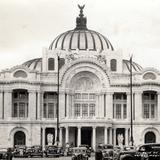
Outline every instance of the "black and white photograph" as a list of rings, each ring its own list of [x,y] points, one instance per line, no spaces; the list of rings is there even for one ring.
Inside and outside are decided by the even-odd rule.
[[[55,160],[160,160],[160,0],[0,0],[0,159],[7,160]]]

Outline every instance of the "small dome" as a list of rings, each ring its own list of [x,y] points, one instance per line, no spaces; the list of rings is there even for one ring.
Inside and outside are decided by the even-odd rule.
[[[41,73],[42,69],[42,58],[37,58],[35,59],[34,59],[27,61],[22,64],[23,65],[27,67],[32,70],[40,71]]]
[[[83,10],[84,6],[79,6],[80,10],[80,13],[76,20],[76,27],[74,30],[70,30],[61,34],[55,38],[49,47],[50,50],[54,49],[67,50],[84,50],[97,51],[110,50],[114,50],[113,46],[107,38],[101,34],[95,31],[87,29],[87,19],[83,14]]]

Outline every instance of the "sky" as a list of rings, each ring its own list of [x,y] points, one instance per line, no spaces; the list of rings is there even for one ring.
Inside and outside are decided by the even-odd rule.
[[[122,49],[124,59],[128,59],[133,53],[133,60],[145,68],[148,67],[153,67],[160,70],[160,0],[0,0],[0,70],[13,67],[31,59],[42,57],[42,50],[44,47],[48,48],[51,42],[60,34],[64,32],[75,28],[76,24],[75,22],[76,18],[79,14],[79,10],[77,4],[84,5],[85,3],[84,14],[87,18],[87,28],[99,32],[109,39],[115,50]]]

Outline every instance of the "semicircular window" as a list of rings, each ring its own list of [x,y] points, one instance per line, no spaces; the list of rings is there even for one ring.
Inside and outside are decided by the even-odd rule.
[[[21,70],[17,71],[16,71],[13,76],[17,78],[26,78],[27,77],[27,73]]]
[[[150,72],[149,72],[145,74],[144,73],[143,79],[147,80],[152,79],[150,80],[155,80],[156,79],[156,75],[154,73]]]

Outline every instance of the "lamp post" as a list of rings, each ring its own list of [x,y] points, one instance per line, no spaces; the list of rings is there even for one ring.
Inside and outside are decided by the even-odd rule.
[[[130,125],[131,129],[131,137],[130,138],[131,143],[132,147],[134,143],[133,136],[133,118],[132,114],[133,116],[132,111],[132,107],[133,109],[132,103],[133,99],[132,101],[132,55],[130,58],[130,103],[131,107],[130,105],[131,112],[129,113],[131,113],[130,117],[131,115],[130,123],[131,127]]]
[[[59,62],[60,58],[58,54],[57,56],[57,60],[58,58],[57,65],[57,130],[56,141],[58,147],[59,144]]]

